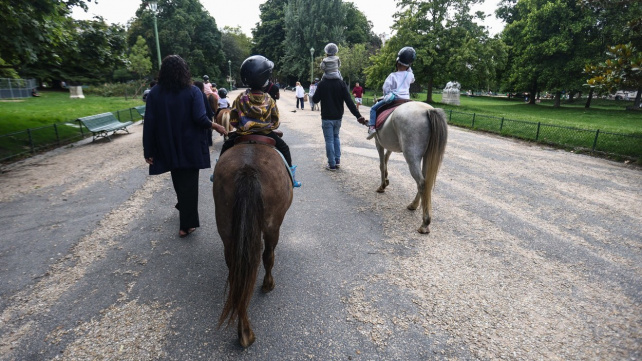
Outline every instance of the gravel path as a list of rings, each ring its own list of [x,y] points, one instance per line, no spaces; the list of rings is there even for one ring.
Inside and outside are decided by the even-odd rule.
[[[327,222],[322,213],[334,205],[320,201],[311,206],[316,178],[337,190],[347,203],[345,211],[368,222],[369,229],[341,235],[336,245],[366,236],[360,246],[368,248],[346,267],[359,276],[336,285],[340,295],[326,295],[343,317],[331,327],[340,335],[299,335],[304,345],[260,344],[269,336],[257,333],[258,342],[244,353],[221,346],[214,340],[202,346],[206,359],[255,358],[275,352],[283,359],[366,359],[636,360],[642,358],[642,172],[638,169],[604,160],[451,127],[446,154],[433,195],[433,219],[429,236],[416,233],[421,214],[404,209],[414,196],[415,185],[400,154],[390,159],[390,185],[383,195],[375,192],[379,182],[378,161],[373,142],[365,140],[365,129],[346,113],[342,130],[342,170],[332,173],[323,170],[325,159],[318,112],[294,110],[294,94],[286,91],[278,103],[286,132],[291,149],[304,187],[295,192],[295,204],[285,220],[298,217],[298,209],[312,206],[321,211],[319,222]],[[147,218],[174,226],[176,220],[155,207],[159,192],[171,193],[169,177],[146,177],[140,138],[143,126],[132,125],[132,134],[114,137],[114,142],[80,143],[6,167],[0,177],[0,223],[8,230],[0,245],[0,359],[12,360],[38,354],[44,359],[182,359],[172,350],[180,336],[176,329],[186,305],[147,294],[151,289],[140,286],[156,258],[185,251],[168,248],[158,230],[163,225],[145,227],[150,254],[128,251],[127,241]],[[98,290],[85,296],[94,300],[99,310],[81,318],[61,307],[69,293],[94,277],[119,249],[122,253],[120,263],[108,272],[127,281],[119,288]],[[91,211],[96,227],[69,227],[74,207],[89,196],[97,198]],[[283,234],[307,234],[307,226],[286,221]],[[40,265],[20,265],[37,250],[48,258]],[[119,196],[100,199],[100,189],[120,189]],[[278,279],[275,292],[287,292],[287,287],[288,279]],[[306,341],[327,337],[337,344],[323,345]],[[29,233],[25,247],[9,243]],[[34,228],[53,237],[44,240],[31,233]],[[322,350],[351,350],[337,356]],[[60,215],[60,220],[53,220],[49,207]],[[211,331],[197,326],[194,332],[204,334]],[[282,302],[296,305],[296,295]],[[312,287],[305,291],[313,294],[323,290]],[[210,202],[208,194],[203,195],[200,203]],[[215,320],[220,308],[210,310]],[[219,337],[228,341],[233,331]],[[39,215],[49,219],[40,225]]]

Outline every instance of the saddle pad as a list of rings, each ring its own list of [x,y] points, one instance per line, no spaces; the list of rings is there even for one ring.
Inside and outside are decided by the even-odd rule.
[[[413,100],[405,99],[399,99],[387,104],[383,105],[382,107],[378,109],[377,114],[376,122],[375,124],[375,128],[378,129],[383,125],[385,121],[389,116],[399,105],[400,105]]]
[[[275,146],[277,142],[273,139],[269,137],[261,135],[254,134],[250,134],[248,135],[243,135],[239,136],[234,140],[234,144],[245,143],[261,143],[266,144],[271,146]]]

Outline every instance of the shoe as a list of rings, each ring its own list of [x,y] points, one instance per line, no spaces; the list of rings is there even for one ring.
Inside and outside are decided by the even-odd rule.
[[[368,140],[373,138],[376,134],[376,129],[373,127],[369,127],[368,132],[367,140],[368,138]]]
[[[337,166],[334,166],[326,165],[326,170],[332,171],[336,171],[337,170]]]
[[[302,185],[302,183],[301,182],[296,180],[296,176],[295,178],[297,166],[295,165],[291,167],[290,168],[292,174],[293,182],[293,187],[301,187]]]
[[[340,168],[340,160],[338,159],[336,159],[336,166],[335,166],[337,169]]]
[[[190,234],[194,232],[196,228],[190,228],[186,230],[182,230],[184,229],[179,230],[179,236],[180,238],[184,238],[188,236]]]

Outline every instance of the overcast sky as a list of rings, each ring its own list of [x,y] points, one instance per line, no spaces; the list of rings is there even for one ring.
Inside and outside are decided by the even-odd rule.
[[[232,1],[210,0],[200,0],[204,7],[215,19],[218,27],[229,26],[233,27],[240,26],[243,32],[251,37],[251,30],[259,20],[259,5],[267,0],[242,0]],[[128,20],[134,17],[135,13],[142,1],[136,0],[98,0],[98,4],[88,3],[89,10],[86,14],[81,8],[74,8],[73,17],[77,19],[90,19],[95,15],[100,15],[109,23],[117,23],[126,24]],[[396,12],[396,0],[352,0],[357,8],[362,11],[373,24],[373,31],[377,34],[390,33],[390,27],[393,23],[392,15]],[[491,35],[498,34],[503,28],[503,23],[494,17],[494,12],[500,0],[485,0],[484,4],[475,6],[473,10],[480,10],[493,15],[483,23],[490,27]]]

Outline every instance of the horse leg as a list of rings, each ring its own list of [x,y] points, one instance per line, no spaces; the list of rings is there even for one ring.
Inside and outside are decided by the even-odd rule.
[[[256,338],[254,333],[251,328],[249,320],[246,312],[242,312],[244,313],[238,315],[238,325],[237,329],[239,342],[243,348],[247,348],[254,343]]]
[[[388,179],[387,164],[388,160],[390,156],[391,152],[385,150],[383,146],[376,140],[376,146],[379,156],[380,163],[381,181],[380,187],[377,190],[378,193],[384,193],[386,187],[389,183]]]
[[[265,245],[263,255],[263,262],[265,270],[265,276],[263,281],[262,290],[264,293],[268,293],[274,289],[275,285],[273,277],[271,273],[274,263],[274,250],[278,242],[279,236],[279,228],[274,232],[265,232],[264,237]]]
[[[409,167],[410,172],[417,185],[417,192],[414,200],[406,207],[410,210],[416,210],[421,202],[427,201],[423,198],[425,183],[425,178],[422,170],[423,158],[420,156],[414,156],[409,152],[404,152],[404,157]],[[430,215],[425,212],[422,218],[422,224],[418,231],[420,233],[429,233],[428,226],[430,222]]]

